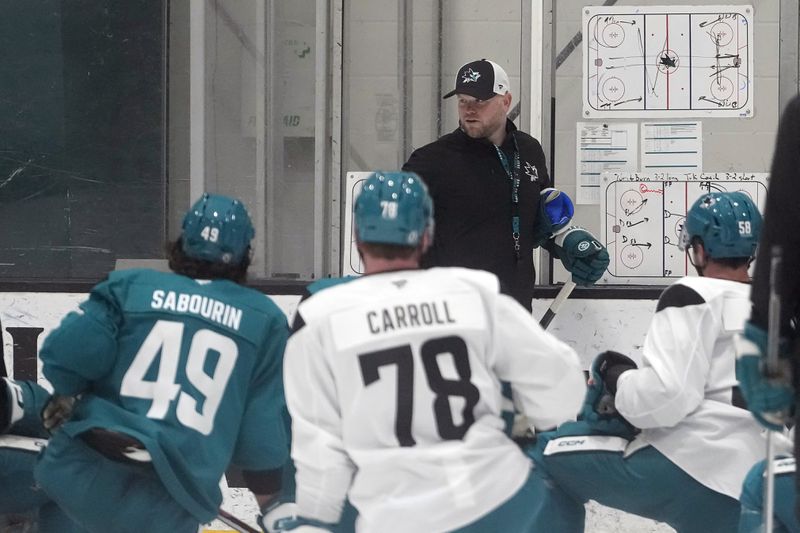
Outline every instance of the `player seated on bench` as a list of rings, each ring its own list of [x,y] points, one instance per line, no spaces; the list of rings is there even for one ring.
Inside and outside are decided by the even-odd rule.
[[[590,385],[580,421],[562,425],[557,431],[541,435],[531,453],[537,465],[536,472],[552,503],[538,516],[536,531],[580,532],[584,530],[584,505],[588,500],[669,524],[679,532],[728,533],[737,530],[740,510],[739,497],[743,481],[750,467],[763,456],[765,447],[760,428],[747,410],[736,406],[736,388],[734,336],[742,330],[750,310],[748,269],[756,248],[762,219],[753,201],[743,192],[711,192],[694,201],[683,226],[680,244],[700,276],[682,277],[662,293],[643,345],[641,366],[623,354],[611,351],[600,354],[592,364]]]

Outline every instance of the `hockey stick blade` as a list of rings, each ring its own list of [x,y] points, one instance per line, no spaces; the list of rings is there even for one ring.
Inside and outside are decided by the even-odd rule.
[[[218,511],[218,515],[217,519],[224,523],[227,526],[232,528],[240,533],[261,533],[261,531],[252,527],[225,510],[220,508]]]
[[[576,285],[572,280],[566,281],[540,321],[540,325],[543,329],[547,329],[550,324],[565,300],[567,300]]]

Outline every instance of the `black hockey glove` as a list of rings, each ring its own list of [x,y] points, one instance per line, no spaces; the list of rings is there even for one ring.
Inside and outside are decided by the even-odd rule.
[[[563,265],[572,275],[572,281],[579,285],[590,286],[600,279],[608,266],[610,259],[607,249],[589,232],[579,227],[570,227],[555,237],[551,249],[561,261]]]
[[[607,351],[598,355],[593,364],[593,369],[596,368],[596,372],[599,376],[605,388],[611,395],[615,395],[617,390],[617,382],[621,374],[629,370],[638,368],[636,363],[628,357],[620,353],[613,351]]]
[[[62,424],[70,419],[75,403],[75,397],[63,395],[53,394],[49,400],[45,405],[42,412],[42,425],[51,433],[59,428]]]
[[[585,421],[595,433],[620,436],[631,439],[637,434],[638,430],[620,415],[616,410],[614,397],[618,378],[624,371],[636,368],[636,364],[628,357],[613,351],[606,351],[596,357],[591,368],[591,380],[588,386],[584,403],[579,419]],[[609,388],[608,381],[613,382],[613,391]]]

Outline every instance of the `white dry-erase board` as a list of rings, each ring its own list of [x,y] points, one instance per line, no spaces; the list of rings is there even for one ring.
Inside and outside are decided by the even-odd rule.
[[[597,6],[583,8],[583,118],[634,117],[752,117],[754,66],[753,39],[754,13],[752,5],[718,5],[714,6]]]
[[[611,261],[600,283],[615,284],[649,284],[664,285],[679,277],[695,274],[686,254],[678,249],[679,235],[688,210],[699,196],[710,191],[741,191],[749,195],[763,213],[766,198],[768,173],[729,173],[650,174],[646,173],[603,173],[601,180],[601,238],[607,247]]]

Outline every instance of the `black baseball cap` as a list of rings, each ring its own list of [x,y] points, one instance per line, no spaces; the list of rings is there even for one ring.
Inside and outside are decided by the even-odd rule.
[[[457,94],[465,94],[482,100],[486,100],[496,95],[502,95],[508,93],[510,89],[509,79],[504,69],[498,64],[486,59],[468,62],[460,68],[455,80],[455,89],[442,97],[447,98]]]

